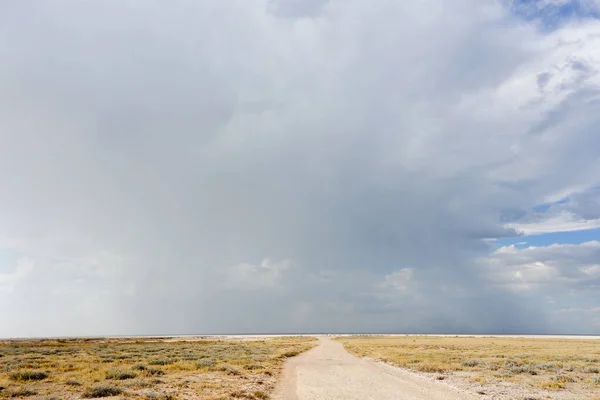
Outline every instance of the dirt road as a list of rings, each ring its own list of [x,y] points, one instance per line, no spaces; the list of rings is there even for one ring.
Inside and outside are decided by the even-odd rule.
[[[363,400],[367,399],[380,400],[470,400],[475,398],[468,394],[456,391],[440,383],[426,379],[406,371],[355,357],[346,352],[342,345],[328,338],[322,337],[319,341],[319,346],[295,358],[289,360],[285,368],[283,378],[273,397],[278,400]]]

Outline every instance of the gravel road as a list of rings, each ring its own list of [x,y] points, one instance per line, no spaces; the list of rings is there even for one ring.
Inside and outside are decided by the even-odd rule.
[[[370,399],[377,400],[469,400],[477,398],[469,394],[460,392],[438,382],[429,380],[403,370],[367,360],[357,358],[347,353],[341,344],[322,336],[319,340],[319,346],[295,358],[288,360],[284,370],[283,378],[275,392],[273,398],[277,400],[360,400]]]

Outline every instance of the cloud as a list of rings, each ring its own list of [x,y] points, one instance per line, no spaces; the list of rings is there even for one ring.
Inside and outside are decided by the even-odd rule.
[[[0,290],[9,292],[13,291],[15,286],[21,281],[26,279],[30,275],[34,268],[36,264],[31,260],[23,259],[17,261],[17,265],[15,270],[10,273],[4,273],[0,274]]]
[[[319,15],[330,0],[271,0],[268,4],[267,9],[275,15],[283,17],[292,18],[315,17]]]
[[[543,315],[550,332],[565,333],[576,331],[589,334],[596,332],[599,326],[600,320],[598,313],[598,298],[594,295],[600,288],[600,242],[593,241],[580,244],[555,244],[547,246],[519,249],[513,246],[502,247],[489,256],[477,260],[479,273],[483,280],[482,284],[489,290],[499,290],[512,293],[515,298],[537,310],[537,315]],[[544,332],[543,328],[538,332]]]
[[[283,273],[290,268],[292,264],[291,260],[286,260],[278,262],[273,262],[268,259],[264,259],[259,265],[255,265],[247,263],[242,263],[234,265],[226,270],[226,279],[229,284],[234,287],[244,289],[257,289],[272,288],[276,286],[281,280]]]
[[[317,331],[551,331],[557,322],[501,285],[486,290],[476,262],[494,249],[489,239],[517,236],[515,229],[535,221],[530,210],[552,197],[574,196],[600,185],[600,158],[597,144],[600,22],[589,19],[543,33],[496,1],[376,1],[177,1],[166,9],[155,2],[49,2],[34,7],[24,2],[1,6],[0,45],[3,61],[0,71],[0,247],[3,274],[17,269],[16,259],[29,259],[36,267],[0,297],[0,336],[104,334]],[[583,207],[568,210],[578,222],[595,220],[592,193]],[[582,276],[579,305],[561,298],[562,308],[587,306],[590,294]]]
[[[555,216],[547,217],[538,222],[518,223],[514,223],[506,224],[505,226],[527,235],[532,235],[557,232],[567,232],[594,229],[600,228],[600,219],[586,219],[578,218],[571,213],[563,212]]]
[[[404,268],[385,276],[384,282],[381,287],[387,288],[391,288],[396,291],[402,292],[406,292],[410,290],[415,288],[417,282],[413,282],[413,272],[414,272],[412,268]]]
[[[513,246],[503,247],[497,250],[491,255],[480,260],[491,283],[515,291],[525,291],[548,290],[555,293],[566,293],[570,291],[578,295],[584,295],[586,291],[596,290],[600,284],[600,242],[592,241],[576,245],[572,244],[554,244],[549,246],[537,247],[532,246],[524,249],[519,249]]]
[[[511,222],[504,225],[507,229],[512,229],[525,235],[534,235],[559,232],[569,232],[585,230],[590,230],[600,228],[600,197],[598,188],[580,188],[576,190],[569,188],[564,192],[565,196],[555,196],[551,203],[540,206],[537,211],[534,210],[525,214],[518,216],[518,222]]]

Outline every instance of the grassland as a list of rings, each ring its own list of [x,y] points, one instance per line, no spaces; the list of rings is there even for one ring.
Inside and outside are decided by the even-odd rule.
[[[537,389],[551,391],[568,391],[582,395],[578,398],[600,398],[600,340],[539,339],[494,337],[490,338],[460,337],[401,336],[383,337],[379,336],[353,336],[337,338],[349,352],[359,357],[367,357],[407,369],[433,374],[440,380],[449,375],[456,376],[482,385],[501,384],[511,382],[533,390]]]
[[[156,400],[215,399],[265,399],[273,389],[284,360],[314,346],[314,339],[301,337],[285,337],[260,340],[206,340],[176,341],[167,338],[141,339],[89,339],[0,341],[0,398],[67,399],[96,398],[111,397]]]

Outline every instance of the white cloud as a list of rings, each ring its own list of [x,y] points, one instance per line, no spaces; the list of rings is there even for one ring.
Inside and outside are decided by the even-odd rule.
[[[548,246],[520,249],[510,246],[500,248],[491,255],[477,261],[479,273],[484,280],[483,286],[488,290],[498,290],[510,293],[521,303],[537,310],[537,315],[543,315],[550,332],[559,333],[571,333],[575,331],[586,334],[593,334],[600,326],[599,302],[597,294],[600,289],[600,242],[593,241],[580,244],[555,244]]]
[[[578,217],[572,213],[564,211],[557,215],[547,217],[536,222],[520,223],[513,223],[505,224],[506,228],[514,229],[518,232],[528,235],[534,235],[558,232],[565,232],[585,230],[596,229],[600,228],[600,219],[586,220]]]
[[[16,269],[13,272],[0,274],[0,291],[13,291],[16,284],[30,276],[33,271],[35,266],[35,261],[28,259],[22,259],[17,261]]]
[[[520,249],[513,246],[506,246],[496,250],[490,257],[480,258],[478,262],[490,284],[512,291],[521,291],[528,292],[541,291],[547,293],[553,293],[574,291],[584,295],[586,291],[594,290],[600,286],[600,242],[592,241],[587,243],[577,244],[554,244],[549,246],[539,247],[532,246],[524,249]]]
[[[260,264],[240,263],[226,269],[226,279],[228,284],[234,287],[242,289],[258,289],[273,288],[280,284],[284,274],[292,265],[292,260],[284,260],[277,262],[273,262],[267,258],[263,260]]]
[[[406,293],[410,291],[415,290],[417,286],[417,282],[413,280],[414,269],[410,268],[403,268],[385,276],[384,281],[381,285],[382,288],[390,288],[397,292]]]

